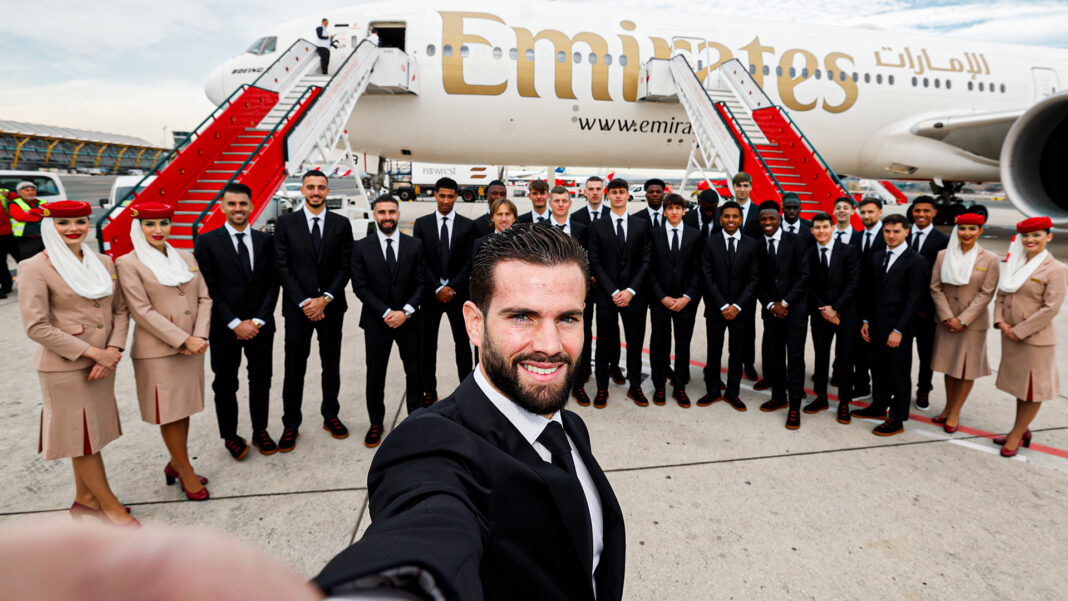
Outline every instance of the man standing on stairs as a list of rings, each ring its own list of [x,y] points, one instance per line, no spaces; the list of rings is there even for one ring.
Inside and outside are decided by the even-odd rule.
[[[316,40],[317,52],[319,56],[322,74],[327,76],[330,57],[330,50],[334,39],[334,35],[330,34],[328,28],[328,19],[323,18],[320,26],[316,28]]]
[[[337,439],[347,438],[348,430],[338,418],[340,379],[339,373],[343,318],[347,308],[345,288],[350,276],[349,269],[353,236],[349,219],[325,209],[329,186],[326,175],[317,169],[304,173],[301,189],[305,201],[299,210],[277,218],[275,236],[275,258],[282,289],[285,326],[285,371],[283,383],[283,433],[277,449],[286,453],[294,449],[302,419],[301,409],[307,363],[313,333],[317,335],[322,373],[322,392],[321,411],[324,429]]]

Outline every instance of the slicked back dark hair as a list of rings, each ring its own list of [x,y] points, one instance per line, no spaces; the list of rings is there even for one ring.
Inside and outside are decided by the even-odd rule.
[[[307,178],[312,177],[322,177],[328,181],[330,181],[326,174],[319,170],[315,169],[311,169],[304,173],[301,180],[302,184]]]
[[[382,194],[375,199],[372,204],[372,211],[375,210],[380,203],[392,203],[398,206],[399,209],[399,204],[398,200],[389,194]]]
[[[538,266],[551,267],[573,264],[581,269],[585,283],[584,297],[589,290],[590,280],[590,270],[586,252],[574,238],[554,227],[545,227],[530,223],[517,223],[507,230],[490,235],[482,245],[474,258],[469,282],[470,298],[485,315],[488,311],[495,287],[495,269],[501,262],[516,261]]]
[[[895,224],[901,225],[906,230],[910,229],[910,225],[905,216],[898,214],[892,214],[884,217],[882,220],[883,227]]]

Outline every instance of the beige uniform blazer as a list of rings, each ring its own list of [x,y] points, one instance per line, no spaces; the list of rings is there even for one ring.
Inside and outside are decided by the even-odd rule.
[[[85,298],[75,293],[51,264],[45,251],[18,264],[18,283],[21,315],[27,336],[40,345],[35,355],[34,368],[42,372],[57,372],[90,369],[95,363],[83,355],[90,347],[105,348],[109,346],[125,349],[128,330],[128,312],[121,289],[117,284],[111,296],[93,300]],[[97,254],[114,279],[116,275],[115,267],[109,257]]]
[[[212,303],[206,283],[191,252],[176,250],[195,274],[195,278],[179,286],[162,286],[151,270],[138,259],[135,253],[129,253],[119,258],[116,263],[120,284],[131,315],[136,323],[131,350],[131,357],[135,359],[163,357],[178,354],[183,343],[190,336],[208,338]]]
[[[947,250],[939,251],[932,270],[930,287],[938,323],[956,317],[970,330],[989,330],[990,322],[988,306],[995,294],[999,278],[1000,259],[997,255],[983,248],[976,260],[969,282],[961,286],[946,284],[941,281],[941,270]]]
[[[998,290],[996,299],[994,317],[994,324],[1005,323],[1011,326],[1014,334],[1021,338],[1022,343],[1038,346],[1048,346],[1057,344],[1057,337],[1053,319],[1060,309],[1065,298],[1068,281],[1068,267],[1058,261],[1049,255],[1026,282],[1015,293],[1009,294]]]

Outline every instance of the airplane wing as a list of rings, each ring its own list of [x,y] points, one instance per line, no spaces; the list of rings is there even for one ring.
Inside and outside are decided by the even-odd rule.
[[[1003,143],[1012,125],[1027,109],[1014,110],[983,113],[973,113],[935,117],[926,119],[917,123],[910,128],[912,134],[941,141],[971,153],[998,162]]]

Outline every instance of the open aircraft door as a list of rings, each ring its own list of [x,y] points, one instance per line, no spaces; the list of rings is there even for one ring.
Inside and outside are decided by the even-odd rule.
[[[1037,67],[1033,67],[1032,71],[1035,84],[1036,96],[1036,100],[1040,100],[1047,97],[1051,96],[1057,92],[1059,88],[1059,82],[1057,73],[1053,69]]]
[[[699,74],[700,78],[703,79],[709,65],[709,53],[704,39],[684,37],[672,37],[672,57],[677,56],[683,56],[689,64],[695,73]]]

